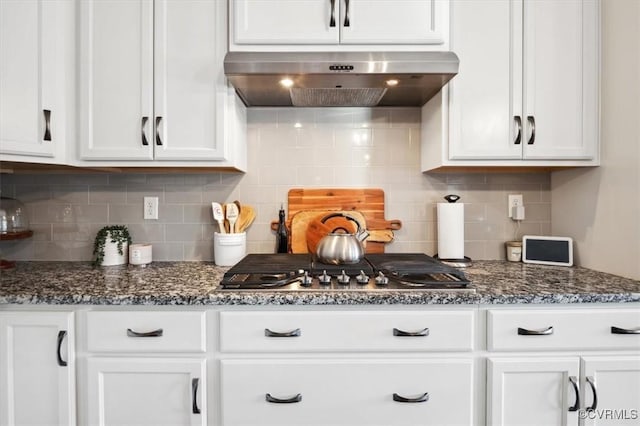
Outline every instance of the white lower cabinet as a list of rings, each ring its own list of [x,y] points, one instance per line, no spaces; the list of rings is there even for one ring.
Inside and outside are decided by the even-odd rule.
[[[44,426],[76,425],[75,365],[74,350],[74,314],[70,312],[22,312],[0,312],[0,425],[5,426],[31,425]]]
[[[89,359],[87,363],[88,391],[88,416],[90,425],[110,426],[141,425],[156,426],[162,425],[173,426],[206,426],[206,362],[204,358],[114,358],[99,357]]]
[[[487,426],[620,425],[638,424],[640,417],[640,309],[632,305],[617,308],[603,307],[548,308],[525,307],[505,309],[492,308],[487,310],[487,343],[489,354],[487,365]],[[550,350],[561,355],[549,355]]]
[[[226,426],[273,425],[330,425],[334,426],[345,425],[468,425],[472,424],[473,364],[471,358],[423,359],[326,359],[263,359],[259,360],[225,359],[221,361],[221,389],[223,413],[222,424]]]
[[[575,357],[571,358],[519,357],[521,358],[489,358],[487,375],[488,381],[488,425],[513,426],[531,426],[578,425],[579,393],[579,359]]]

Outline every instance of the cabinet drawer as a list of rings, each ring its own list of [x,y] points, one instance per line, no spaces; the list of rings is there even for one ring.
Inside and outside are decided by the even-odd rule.
[[[473,368],[471,359],[447,359],[426,360],[408,359],[378,360],[342,360],[332,359],[282,360],[221,360],[221,386],[223,426],[277,425],[367,425],[472,425],[472,380]],[[406,403],[394,400],[394,393],[396,398],[422,398],[423,402]],[[267,395],[276,400],[290,400],[290,403],[268,402]]]
[[[88,351],[93,352],[205,352],[205,312],[87,312],[87,333]]]
[[[425,312],[224,312],[220,313],[221,341],[221,350],[228,352],[239,352],[344,351],[469,351],[473,349],[474,310],[461,310],[459,311]]]
[[[488,310],[488,349],[497,351],[504,350],[553,350],[576,349],[640,349],[640,334],[616,334],[611,327],[629,330],[638,329],[640,325],[640,309],[568,309],[566,310]]]

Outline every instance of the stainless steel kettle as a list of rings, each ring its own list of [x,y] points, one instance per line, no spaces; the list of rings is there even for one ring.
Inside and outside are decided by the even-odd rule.
[[[335,213],[326,216],[320,221],[324,224],[328,219],[335,217],[343,217],[356,223],[357,228],[355,233],[349,233],[347,229],[340,227],[333,229],[332,232],[322,238],[319,243],[316,250],[316,256],[319,261],[326,264],[351,264],[358,263],[364,256],[364,248],[362,242],[370,235],[367,231],[361,228],[360,224],[355,218],[343,213]]]

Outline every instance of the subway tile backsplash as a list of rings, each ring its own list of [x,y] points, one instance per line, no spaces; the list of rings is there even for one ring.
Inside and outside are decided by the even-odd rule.
[[[436,205],[448,193],[460,194],[465,204],[465,254],[476,259],[504,259],[504,241],[523,234],[548,234],[550,230],[550,174],[493,174],[477,173],[423,174],[420,170],[420,110],[416,108],[332,108],[328,109],[261,108],[248,110],[248,173],[136,174],[123,173],[0,175],[2,195],[14,197],[23,202],[28,210],[34,237],[27,240],[0,243],[2,257],[18,260],[91,260],[95,233],[106,224],[124,224],[128,226],[135,242],[152,242],[154,260],[212,261],[214,224],[211,213],[210,201],[228,202],[236,200],[256,206],[257,217],[247,234],[248,252],[273,252],[276,240],[268,224],[276,218],[281,203],[286,203],[287,191],[294,187],[379,187],[385,191],[386,219],[401,219],[403,226],[386,250],[390,252],[418,251],[433,254],[437,251]],[[507,216],[507,197],[508,193],[523,193],[527,218],[517,230]],[[143,196],[159,197],[159,220],[143,220]]]

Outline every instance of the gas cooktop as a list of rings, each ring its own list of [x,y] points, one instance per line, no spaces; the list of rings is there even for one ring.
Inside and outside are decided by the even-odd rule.
[[[220,284],[223,290],[252,290],[341,291],[420,290],[475,291],[461,270],[447,265],[423,253],[392,253],[384,254],[368,254],[357,264],[336,265],[320,263],[309,254],[249,254],[225,273]]]

